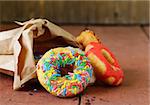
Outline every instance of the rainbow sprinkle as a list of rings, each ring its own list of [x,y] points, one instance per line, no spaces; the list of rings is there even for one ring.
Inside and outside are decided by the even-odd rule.
[[[42,75],[44,79],[41,84],[43,85],[44,83],[44,87],[51,93],[56,96],[63,97],[67,97],[74,96],[83,91],[89,83],[92,76],[93,70],[92,66],[90,63],[90,62],[83,51],[77,48],[68,47],[64,48],[60,47],[58,48],[52,49],[45,53],[44,55],[39,61],[37,65],[37,73],[40,69],[42,72],[41,76]],[[61,76],[60,72],[60,68],[64,67],[67,65],[73,65],[74,67],[73,74],[72,72],[68,72],[68,74],[62,77]],[[40,82],[40,79],[39,80]]]

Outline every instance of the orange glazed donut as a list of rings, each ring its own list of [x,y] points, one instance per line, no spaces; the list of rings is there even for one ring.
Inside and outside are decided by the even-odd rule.
[[[85,47],[85,52],[94,68],[94,70],[97,80],[101,80],[102,81],[106,84],[114,86],[117,86],[121,84],[123,80],[124,75],[123,72],[120,67],[117,61],[114,56],[109,49],[108,49],[102,44],[99,41],[95,36],[93,32],[89,30],[86,30],[82,32],[81,33],[77,38],[77,42],[81,44]]]

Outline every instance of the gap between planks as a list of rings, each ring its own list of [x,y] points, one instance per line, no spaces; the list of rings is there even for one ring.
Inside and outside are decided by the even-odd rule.
[[[141,27],[140,25],[141,29],[144,33],[149,40],[150,35],[149,37],[149,29],[150,27],[149,26],[145,26],[141,25]]]

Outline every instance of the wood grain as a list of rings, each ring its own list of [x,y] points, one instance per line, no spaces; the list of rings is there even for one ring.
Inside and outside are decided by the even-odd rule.
[[[144,29],[145,33],[148,37],[149,39],[150,35],[150,26],[145,26]]]
[[[94,24],[149,24],[149,10],[148,1],[134,1],[136,0],[130,1],[47,1],[41,0],[39,1],[0,1],[0,17],[1,17],[0,21],[3,22],[11,22],[15,20],[22,21],[28,20],[32,18],[46,18],[53,22],[57,23],[72,24],[87,24],[85,25]]]

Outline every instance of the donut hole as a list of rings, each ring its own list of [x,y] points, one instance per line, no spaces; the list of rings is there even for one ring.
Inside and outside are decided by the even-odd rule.
[[[61,77],[66,76],[64,75],[68,75],[68,71],[69,72],[73,73],[74,67],[74,65],[65,65],[65,67],[61,67],[60,70]]]
[[[104,49],[101,50],[102,54],[109,63],[113,65],[114,64],[114,60],[108,51]]]

